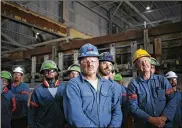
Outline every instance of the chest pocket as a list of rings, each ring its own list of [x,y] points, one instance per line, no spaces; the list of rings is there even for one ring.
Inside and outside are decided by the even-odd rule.
[[[146,92],[144,92],[138,91],[138,101],[140,105],[145,105],[147,103],[147,99]]]
[[[101,92],[101,96],[100,101],[101,99],[101,104],[111,104],[112,100],[112,93],[108,91],[110,90],[103,90],[102,88]]]
[[[82,92],[81,98],[82,98],[83,103],[88,103],[92,101],[94,97],[94,96],[92,92],[86,91],[88,92]]]
[[[157,80],[152,80],[151,83],[152,81],[151,85],[153,85],[152,90],[153,98],[154,96],[155,100],[163,101],[166,100],[165,91],[164,86],[163,88],[163,83],[160,81],[162,81],[160,77],[159,81]]]
[[[166,100],[165,91],[165,89],[156,89],[157,95],[157,99],[162,100],[160,101]]]

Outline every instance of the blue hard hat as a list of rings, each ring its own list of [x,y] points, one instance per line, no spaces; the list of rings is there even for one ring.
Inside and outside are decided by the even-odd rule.
[[[99,57],[99,61],[108,61],[112,63],[113,65],[114,63],[113,56],[108,52],[105,52],[101,53]]]
[[[99,57],[99,53],[97,47],[89,43],[88,43],[84,45],[79,49],[79,52],[78,59],[81,59],[83,57]]]

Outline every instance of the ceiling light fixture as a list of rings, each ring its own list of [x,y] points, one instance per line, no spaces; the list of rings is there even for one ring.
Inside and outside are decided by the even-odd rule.
[[[150,10],[150,6],[148,6],[147,5],[146,10]]]

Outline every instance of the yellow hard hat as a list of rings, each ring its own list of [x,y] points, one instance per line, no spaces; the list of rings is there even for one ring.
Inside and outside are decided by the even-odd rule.
[[[150,59],[151,56],[147,51],[142,49],[138,49],[133,55],[133,63],[138,59],[142,57],[149,57]]]

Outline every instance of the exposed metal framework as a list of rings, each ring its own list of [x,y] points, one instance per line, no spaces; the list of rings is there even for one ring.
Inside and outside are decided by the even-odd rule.
[[[64,24],[62,24],[57,21],[52,20],[41,15],[37,14],[26,8],[31,7],[35,8],[35,5],[30,1],[22,1],[12,2],[14,1],[9,2],[3,1],[1,5],[2,7],[1,17],[3,19],[1,23],[2,29],[2,36],[6,38],[6,40],[2,40],[3,45],[2,49],[2,54],[11,53],[16,51],[23,50],[31,49],[49,44],[53,41],[54,42],[58,42],[64,40],[70,40],[67,38],[61,38],[67,35],[68,30]],[[142,1],[128,1],[124,0],[122,1],[91,1],[91,6],[87,5],[80,1],[74,1],[78,3],[104,19],[108,22],[108,29],[116,28],[117,32],[129,29],[139,28],[143,28],[144,23],[142,22],[146,21],[146,23],[149,27],[158,25],[162,22],[166,22],[170,23],[179,22],[181,17],[181,12],[175,13],[182,8],[181,4],[178,1],[169,3],[168,1],[163,1],[163,3],[159,3],[158,1],[151,1],[153,6],[151,10],[147,11],[145,9],[145,3]],[[30,34],[24,33],[22,31],[18,31],[22,28],[9,29],[5,27],[9,25],[9,21],[10,23],[15,22],[27,26],[31,29],[32,27],[39,31],[46,33],[44,34],[52,35],[51,40],[45,41],[40,41],[39,43],[35,42],[36,38]],[[14,35],[18,35],[22,36],[30,40],[27,40],[27,45],[22,44],[13,38]],[[55,15],[47,10],[43,8],[36,7],[40,12],[46,13],[54,17],[59,18],[61,17]],[[99,10],[103,11],[108,13],[108,15],[101,15],[103,14],[96,9],[100,8]],[[65,34],[60,34],[59,32],[62,28],[63,26]],[[157,18],[158,17],[162,17],[161,19],[155,18],[155,14]],[[12,38],[7,35],[13,34]],[[50,50],[49,48],[41,49],[46,50]],[[64,49],[67,47],[60,46]],[[168,10],[167,14],[164,10]],[[84,31],[89,31],[88,29]],[[59,5],[59,1],[57,1]],[[127,8],[130,7],[131,9]],[[87,17],[82,16],[85,18]],[[118,38],[120,37],[115,37]],[[39,52],[42,53],[44,52]]]
[[[1,31],[1,35],[6,38],[6,39],[10,41],[11,42],[5,42],[11,44],[11,45],[15,45],[21,47],[31,49],[33,49],[33,47],[31,46],[22,45],[15,41],[10,37],[4,33],[2,32]],[[4,41],[3,40],[3,42],[4,42]]]
[[[127,5],[133,9],[136,13],[140,13],[141,12],[128,1],[124,1]],[[142,14],[139,14],[142,18],[148,22],[153,26],[155,25],[153,24],[152,24],[150,20]]]

